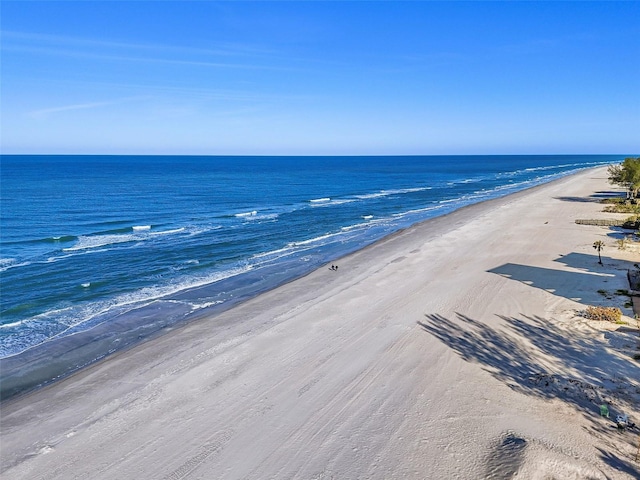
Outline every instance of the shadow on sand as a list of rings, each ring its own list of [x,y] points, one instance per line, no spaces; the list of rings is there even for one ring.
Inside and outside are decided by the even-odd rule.
[[[571,300],[585,304],[600,305],[605,298],[600,292],[607,290],[627,289],[628,285],[626,278],[626,270],[633,267],[633,263],[602,256],[603,265],[599,265],[597,255],[591,255],[573,252],[563,256],[558,257],[555,261],[575,270],[570,271],[517,264],[507,263],[487,271],[502,276]],[[597,280],[594,284],[594,276]]]
[[[591,195],[586,197],[568,196],[553,197],[558,200],[570,202],[599,202],[604,199],[615,198],[625,198],[625,193],[618,191],[598,191]]]
[[[617,409],[615,396],[619,386],[640,378],[640,367],[609,353],[603,343],[586,334],[576,332],[569,337],[565,331],[543,318],[522,315],[521,318],[499,316],[507,324],[503,328],[495,329],[482,322],[457,312],[455,321],[437,314],[426,314],[424,321],[417,322],[421,327],[453,350],[466,361],[479,364],[494,377],[520,393],[546,399],[559,399],[575,408],[591,420],[593,433],[604,439],[611,435],[622,435],[631,445],[639,434],[637,429],[619,432],[612,420],[607,421],[599,418],[599,405],[604,401],[609,401],[611,418],[622,412]],[[640,477],[640,467],[634,464],[633,459],[619,457],[611,451],[602,451],[601,459],[612,467]],[[561,377],[547,370],[540,362],[541,354],[552,364],[561,365],[570,377]],[[523,342],[524,337],[530,344]]]

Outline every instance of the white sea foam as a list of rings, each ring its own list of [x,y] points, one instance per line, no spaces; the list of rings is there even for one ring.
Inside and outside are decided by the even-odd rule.
[[[2,258],[0,261],[0,273],[10,269],[29,265],[33,262],[28,261],[18,262],[18,260],[14,258]]]
[[[366,220],[371,219],[375,216],[371,215],[363,215],[362,218]]]
[[[351,203],[359,200],[356,198],[344,198],[340,199],[325,199],[322,201],[314,202],[316,201],[311,201],[311,207],[325,207],[338,205],[342,204]]]
[[[363,200],[372,199],[388,196],[390,195],[390,193],[383,191],[367,194],[355,195],[355,198]]]
[[[256,212],[252,212],[252,214],[250,215],[236,215],[248,221],[259,221],[266,220],[268,221],[275,220],[280,216],[276,213],[270,213],[260,214]]]
[[[265,259],[265,258],[270,260],[275,258],[279,258],[290,255],[295,252],[294,245],[289,244],[289,246],[282,248],[260,253],[253,255],[250,259]]]
[[[355,198],[366,200],[389,196],[406,194],[430,190],[433,188],[429,186],[423,187],[414,187],[408,188],[396,189],[380,190],[382,191],[367,194],[355,195]]]
[[[50,238],[50,241],[56,242],[69,241],[76,239],[76,237],[72,235],[62,235],[60,236],[54,236]]]
[[[111,245],[143,241],[155,237],[180,233],[185,231],[185,227],[161,231],[150,231],[151,227],[143,226],[133,227],[133,233],[111,234],[93,235],[79,236],[77,241],[73,246],[63,249],[62,252],[72,252],[95,249],[101,247],[107,247]],[[61,257],[53,257],[57,259]]]
[[[560,169],[564,169],[570,167],[577,167],[573,170],[566,170],[557,173],[563,176],[588,167],[606,164],[610,162],[589,162],[585,163],[574,163],[557,165],[553,165],[536,167],[532,167],[514,171],[508,172],[499,172],[496,177],[513,176],[526,172],[542,171]]]
[[[400,189],[385,190],[384,192],[391,194],[398,194],[411,193],[430,190],[433,187],[425,186],[423,187],[416,187]]]
[[[214,301],[199,303],[190,303],[192,310],[198,310],[207,308],[224,303],[224,301],[222,300],[216,300],[218,301]]]
[[[14,258],[0,258],[0,267],[4,266],[9,265],[15,262],[17,260]]]
[[[151,226],[149,225],[143,225],[139,226],[133,226],[132,229],[134,231],[146,231],[151,229]]]
[[[80,255],[91,255],[100,253],[108,250],[108,248],[96,248],[94,249],[77,250],[73,250],[63,249],[62,251],[67,253],[60,255],[48,257],[44,262],[36,262],[39,263],[54,263],[62,260]]]
[[[13,323],[0,324],[0,329],[7,329],[14,328],[20,326],[24,323],[24,320],[18,320],[20,321],[12,322]]]
[[[74,246],[63,249],[66,252],[70,252],[80,250],[91,249],[115,244],[126,243],[139,240],[140,236],[133,234],[108,234],[106,235],[84,236],[80,236],[77,242]]]
[[[440,209],[443,208],[443,205],[437,205],[435,206],[430,206],[418,209],[414,209],[403,212],[398,213],[391,215],[394,217],[404,217],[409,215],[426,213],[427,212]]]
[[[270,214],[258,215],[256,218],[259,220],[274,220],[278,218],[280,214],[276,213],[268,213]]]
[[[214,227],[188,229],[184,227],[169,230],[153,232],[151,231],[141,231],[136,233],[83,236],[79,237],[74,245],[70,247],[62,249],[60,254],[55,254],[44,259],[11,264],[10,261],[16,259],[4,259],[5,262],[0,261],[0,272],[13,268],[33,264],[53,263],[81,255],[98,254],[102,252],[108,251],[110,246],[131,242],[138,242],[165,235],[171,235],[185,232],[192,235],[222,228],[219,225]]]
[[[342,233],[343,232],[350,232],[354,230],[370,227],[370,223],[357,223],[359,224],[354,224],[349,226],[345,226],[341,228]]]
[[[218,230],[224,228],[220,225],[215,225],[211,226],[192,226],[188,228],[175,229],[175,233],[179,233],[183,231],[190,236],[194,236],[198,235],[212,231]]]
[[[339,199],[333,200],[328,204],[333,205],[338,205],[343,204],[356,202],[358,200],[351,198],[347,198],[343,199]]]
[[[290,242],[288,245],[293,247],[294,246],[299,246],[312,244],[316,244],[320,243],[324,240],[326,240],[334,237],[338,234],[334,233],[330,233],[328,234],[322,235],[317,237],[306,240]]]
[[[393,214],[393,217],[403,217],[415,214],[420,214],[428,212],[432,210],[443,208],[451,204],[459,204],[460,206],[473,203],[477,201],[501,196],[511,191],[518,191],[536,185],[547,182],[559,177],[564,176],[579,170],[580,169],[562,172],[534,178],[518,182],[513,182],[506,184],[496,186],[490,189],[482,190],[478,190],[470,194],[451,199],[440,200],[437,206],[430,206],[425,208],[410,210],[406,212]]]
[[[137,308],[143,307],[158,299],[164,298],[176,293],[214,283],[253,270],[253,265],[243,265],[228,270],[215,272],[197,277],[191,277],[162,286],[146,287],[133,292],[123,294],[104,300],[51,310],[22,321],[3,325],[2,328],[29,327],[32,341],[29,345],[23,345],[19,348],[11,345],[11,338],[3,339],[0,349],[0,357],[12,356],[34,347],[38,344],[70,334],[74,334],[87,328],[92,328],[108,319],[107,314],[111,315],[122,314]],[[47,331],[55,324],[60,326],[59,332],[51,337],[37,334],[40,329],[37,325],[46,325]]]
[[[328,197],[324,197],[322,198],[312,199],[308,202],[313,203],[323,203],[330,202],[332,198]]]
[[[449,182],[447,182],[447,186],[451,186],[464,185],[474,183],[478,183],[489,179],[494,177],[481,176],[480,177],[466,178],[457,179]]]
[[[509,183],[504,185],[499,185],[488,191],[490,192],[499,192],[505,190],[509,190],[522,188],[526,186],[535,184],[542,181],[542,177],[538,177],[538,178],[527,180],[520,182]],[[549,176],[552,177],[554,176]]]
[[[292,255],[301,253],[312,249],[314,246],[310,240],[298,243],[294,242],[290,243],[285,247],[269,251],[256,254],[250,258],[250,262],[254,263],[258,267],[262,265],[268,264]]]
[[[244,218],[249,217],[256,216],[258,212],[255,210],[252,211],[239,213],[237,213],[234,215],[235,217]]]
[[[513,177],[522,172],[518,171],[510,171],[508,172],[499,172],[495,175],[495,179],[496,178]]]
[[[559,165],[545,166],[526,168],[520,171],[525,172],[540,171],[547,170],[563,168],[574,166],[582,165],[586,165],[584,164],[566,164],[562,165]]]
[[[183,232],[187,229],[184,227],[174,229],[161,231],[154,232],[150,232],[149,235],[155,236],[164,235],[169,235]]]

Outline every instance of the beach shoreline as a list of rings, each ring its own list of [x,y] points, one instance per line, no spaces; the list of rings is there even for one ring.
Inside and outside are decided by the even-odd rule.
[[[585,478],[632,478],[639,470],[630,457],[634,433],[617,431],[594,411],[595,399],[583,393],[591,388],[610,402],[612,411],[637,414],[640,367],[613,347],[634,334],[609,330],[603,333],[579,319],[578,310],[604,300],[597,290],[624,289],[622,268],[633,260],[613,251],[613,241],[602,227],[575,225],[575,219],[605,217],[593,194],[607,189],[605,168],[595,168],[506,196],[476,204],[407,228],[337,260],[339,270],[320,269],[250,299],[212,318],[202,318],[110,356],[53,384],[2,402],[2,470],[4,478],[68,478],[69,471],[79,478],[423,478],[477,478],[517,471],[526,478]],[[603,268],[599,269],[591,243],[600,238],[608,244]],[[507,455],[514,463],[498,461]]]
[[[92,365],[103,361],[118,353],[123,352],[194,322],[217,317],[224,312],[257,296],[307,276],[320,267],[301,267],[302,273],[290,277],[286,275],[280,281],[245,292],[239,292],[222,303],[196,312],[182,311],[180,306],[171,302],[208,286],[192,287],[158,299],[143,307],[136,307],[114,318],[75,333],[51,339],[17,354],[0,359],[0,403],[25,395],[69,377]],[[357,252],[372,248],[379,242],[389,241],[413,228],[436,229],[447,228],[449,224],[457,224],[459,215],[466,222],[468,208],[472,214],[475,207],[490,208],[507,198],[515,199],[519,196],[554,182],[561,181],[562,177],[547,183],[541,184],[513,193],[464,206],[451,212],[439,215],[398,230],[360,248]],[[332,259],[333,264],[355,252],[351,251]],[[261,275],[275,277],[282,272],[272,271]],[[214,284],[219,289],[227,289],[225,281]]]

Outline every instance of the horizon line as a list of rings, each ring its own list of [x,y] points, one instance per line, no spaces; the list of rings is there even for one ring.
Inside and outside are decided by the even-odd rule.
[[[319,154],[205,154],[155,153],[4,153],[0,152],[0,157],[5,156],[44,156],[59,157],[64,156],[87,157],[91,156],[100,157],[120,157],[127,156],[150,157],[432,157],[447,156],[451,157],[456,156],[462,157],[467,156],[579,156],[583,155],[596,156],[640,156],[640,154],[622,153],[617,152],[605,153],[591,153],[587,152],[573,153],[479,153],[475,154],[443,153],[434,154],[430,153],[424,154]]]

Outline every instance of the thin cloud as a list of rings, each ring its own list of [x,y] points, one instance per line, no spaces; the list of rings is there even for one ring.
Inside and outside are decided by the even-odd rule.
[[[349,66],[351,63],[305,56],[298,56],[285,52],[272,49],[267,46],[229,42],[220,44],[212,48],[206,48],[176,45],[131,43],[69,36],[9,31],[1,31],[2,41],[0,45],[1,51],[45,55],[81,58],[100,61],[115,61],[229,69],[285,71],[289,72],[308,71],[308,65],[318,65]]]
[[[109,101],[91,102],[67,105],[57,107],[47,108],[32,111],[27,113],[27,116],[35,119],[42,120],[46,119],[56,114],[64,112],[80,110],[86,110],[106,107],[119,104],[145,99],[147,97],[130,97]]]
[[[8,40],[20,44],[31,44],[51,46],[53,44],[82,49],[88,48],[93,49],[97,48],[127,50],[171,52],[181,54],[194,54],[214,56],[267,56],[278,53],[272,50],[247,44],[235,43],[222,43],[215,48],[207,48],[148,43],[142,43],[122,42],[70,36],[12,31],[1,31],[5,47]]]
[[[203,60],[191,60],[164,58],[143,56],[132,56],[93,52],[76,51],[67,49],[40,47],[18,46],[9,46],[2,49],[7,52],[16,52],[42,54],[110,61],[121,61],[137,63],[150,63],[174,65],[220,68],[249,69],[295,70],[287,67],[278,67],[271,65],[263,65],[244,63],[232,63],[214,62]]]
[[[214,48],[205,48],[171,45],[130,43],[77,37],[9,31],[3,31],[1,49],[5,52],[12,52],[83,58],[96,60],[156,63],[206,67],[244,69],[289,69],[274,65],[274,61],[290,61],[286,57],[282,58],[275,51],[250,45],[235,43],[222,44]]]

